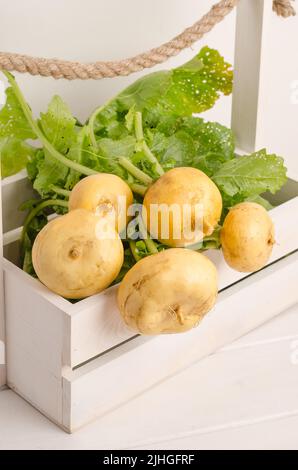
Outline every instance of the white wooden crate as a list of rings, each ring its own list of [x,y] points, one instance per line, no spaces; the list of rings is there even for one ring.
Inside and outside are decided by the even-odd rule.
[[[220,288],[219,298],[215,308],[196,329],[184,334],[155,337],[136,336],[125,327],[117,311],[115,300],[116,287],[109,288],[103,293],[73,304],[52,293],[37,280],[33,279],[16,266],[18,244],[16,240],[22,220],[16,209],[16,198],[23,194],[25,200],[30,192],[25,175],[21,174],[2,181],[4,240],[3,272],[4,276],[4,306],[6,322],[6,346],[7,384],[65,430],[70,432],[142,392],[162,380],[244,334],[271,318],[298,301],[297,281],[298,263],[298,183],[291,179],[275,199],[276,206],[271,213],[275,224],[277,241],[269,265],[259,272],[248,276],[232,270],[225,264],[221,252],[211,251],[206,254],[215,262],[219,272]],[[233,112],[234,127],[245,148],[253,149],[257,143],[256,125],[251,129],[252,120],[257,121],[257,93],[260,76],[260,54],[251,54],[249,73],[250,83],[254,91],[252,98],[245,103],[239,99],[247,91],[240,80],[243,69],[243,54],[249,43],[249,36],[245,41],[239,38],[236,42],[236,79]],[[252,8],[251,3],[245,0],[239,4],[237,37],[242,26],[249,25],[247,35],[254,34],[254,48],[261,48],[263,14],[258,10],[265,8],[264,1],[258,0]],[[4,339],[3,316],[1,316],[0,341]],[[0,366],[0,380],[4,381],[4,368]]]

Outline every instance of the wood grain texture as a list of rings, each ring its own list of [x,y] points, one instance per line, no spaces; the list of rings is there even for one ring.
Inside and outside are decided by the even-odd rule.
[[[265,0],[257,0],[253,2],[250,0],[242,0],[237,7],[235,47],[234,70],[234,79],[232,103],[232,113],[231,126],[235,134],[237,145],[242,149],[248,152],[253,152],[256,148],[256,139],[258,123],[259,109],[259,99],[262,51],[263,31]]]
[[[70,333],[65,332],[65,313],[42,297],[36,294],[30,287],[30,283],[22,283],[13,272],[5,271],[5,300],[7,343],[7,382],[10,387],[47,415],[57,422],[62,422],[62,396],[61,375],[67,355],[65,337],[69,337]]]

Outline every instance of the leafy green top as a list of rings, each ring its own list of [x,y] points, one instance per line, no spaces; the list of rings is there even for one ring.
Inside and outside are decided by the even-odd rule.
[[[286,181],[286,171],[282,159],[263,150],[244,157],[236,157],[233,131],[215,122],[207,122],[193,115],[211,108],[222,94],[227,95],[232,91],[233,71],[217,51],[204,47],[192,60],[175,69],[152,73],[139,79],[107,103],[94,111],[85,125],[79,124],[60,97],[54,96],[45,113],[41,113],[39,119],[35,119],[12,75],[5,72],[10,84],[6,92],[7,102],[0,112],[0,151],[2,175],[6,177],[27,166],[28,176],[41,197],[41,202],[28,203],[25,208],[30,208],[29,222],[24,237],[24,267],[32,273],[31,249],[34,238],[45,223],[48,207],[52,205],[57,212],[66,212],[68,193],[83,176],[101,172],[112,172],[124,179],[132,188],[137,200],[141,201],[148,185],[169,169],[179,166],[192,166],[205,172],[218,186],[223,197],[225,213],[231,205],[247,199],[256,200],[268,208],[268,204],[260,195],[266,191],[276,192]],[[154,251],[164,249],[164,245],[140,240],[127,240],[125,261],[122,272],[138,259]],[[219,229],[204,241],[203,247],[219,247]],[[33,147],[27,139],[39,140],[40,148]]]

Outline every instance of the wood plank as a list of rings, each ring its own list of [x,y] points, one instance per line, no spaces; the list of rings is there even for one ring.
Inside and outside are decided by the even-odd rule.
[[[2,190],[3,231],[7,232],[23,225],[23,222],[26,216],[26,211],[20,211],[19,208],[22,203],[29,199],[36,198],[37,196],[32,187],[32,183],[28,180],[26,171],[22,171],[16,175],[6,178],[1,182]]]
[[[287,412],[288,393],[293,387],[292,379],[296,369],[289,368],[287,354],[281,353],[282,360],[276,367],[274,358],[279,356],[279,351],[273,354],[272,361],[268,363],[268,353],[263,355],[263,347],[255,347],[258,351],[258,363],[252,359],[253,349],[236,352],[220,353],[221,359],[217,364],[217,353],[195,364],[191,367],[92,423],[71,436],[62,432],[39,413],[10,391],[0,392],[0,448],[13,449],[110,449],[137,448],[158,449],[166,448],[181,449],[192,448],[194,441],[198,449],[211,448],[266,448],[277,447],[286,448],[297,443],[297,417],[292,412]],[[280,408],[269,414],[263,414],[263,398],[270,395],[271,406],[275,402]],[[296,307],[281,315],[286,325],[288,316],[297,315],[298,311]],[[266,386],[263,381],[258,387],[255,380],[262,375],[268,375],[270,379]],[[225,409],[230,421],[226,421],[217,415],[218,408]],[[286,360],[287,374],[279,375],[280,363]],[[270,323],[257,329],[261,334]],[[255,383],[255,390],[251,395],[251,385]],[[241,378],[246,371],[245,383]],[[132,425],[132,416],[137,416]],[[5,429],[5,433],[1,433],[2,425]],[[155,415],[159,419],[151,419]],[[240,364],[237,368],[235,362]],[[291,413],[292,417],[287,417]]]
[[[206,431],[202,430],[197,432],[189,433],[185,436],[181,435],[180,437],[167,440],[161,439],[156,442],[153,441],[143,446],[132,446],[125,450],[143,450],[147,449],[154,450],[245,450],[298,450],[298,440],[297,436],[298,422],[298,414],[280,413],[272,416],[240,423],[233,425],[220,427],[216,430],[212,431]]]
[[[233,342],[232,344],[225,346],[221,350],[237,350],[241,348],[254,347],[264,344],[288,340],[293,342],[298,336],[298,317],[297,313],[298,309],[298,303],[296,309],[291,308],[281,313],[276,317],[265,323],[262,328],[257,328],[246,335]]]
[[[264,15],[264,10],[265,4],[264,0],[241,0],[237,8],[235,48],[234,69],[234,81],[232,103],[232,113],[231,126],[235,134],[237,145],[245,151],[252,152],[256,149],[256,139],[258,124],[260,79],[262,54]]]
[[[66,329],[66,320],[68,316],[61,310],[33,291],[30,287],[30,282],[26,283],[21,282],[14,272],[5,271],[5,300],[7,343],[7,382],[10,387],[47,415],[57,422],[62,423],[62,392],[61,373],[69,354],[67,356],[65,337],[70,337],[70,331]]]

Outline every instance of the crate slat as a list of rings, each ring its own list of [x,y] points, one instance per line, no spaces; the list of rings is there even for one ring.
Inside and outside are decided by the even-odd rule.
[[[17,228],[23,225],[23,222],[26,216],[26,211],[20,211],[19,208],[21,204],[30,199],[38,197],[34,191],[31,183],[28,179],[26,171],[22,171],[16,175],[6,178],[2,182],[2,206],[3,228],[4,233]]]

